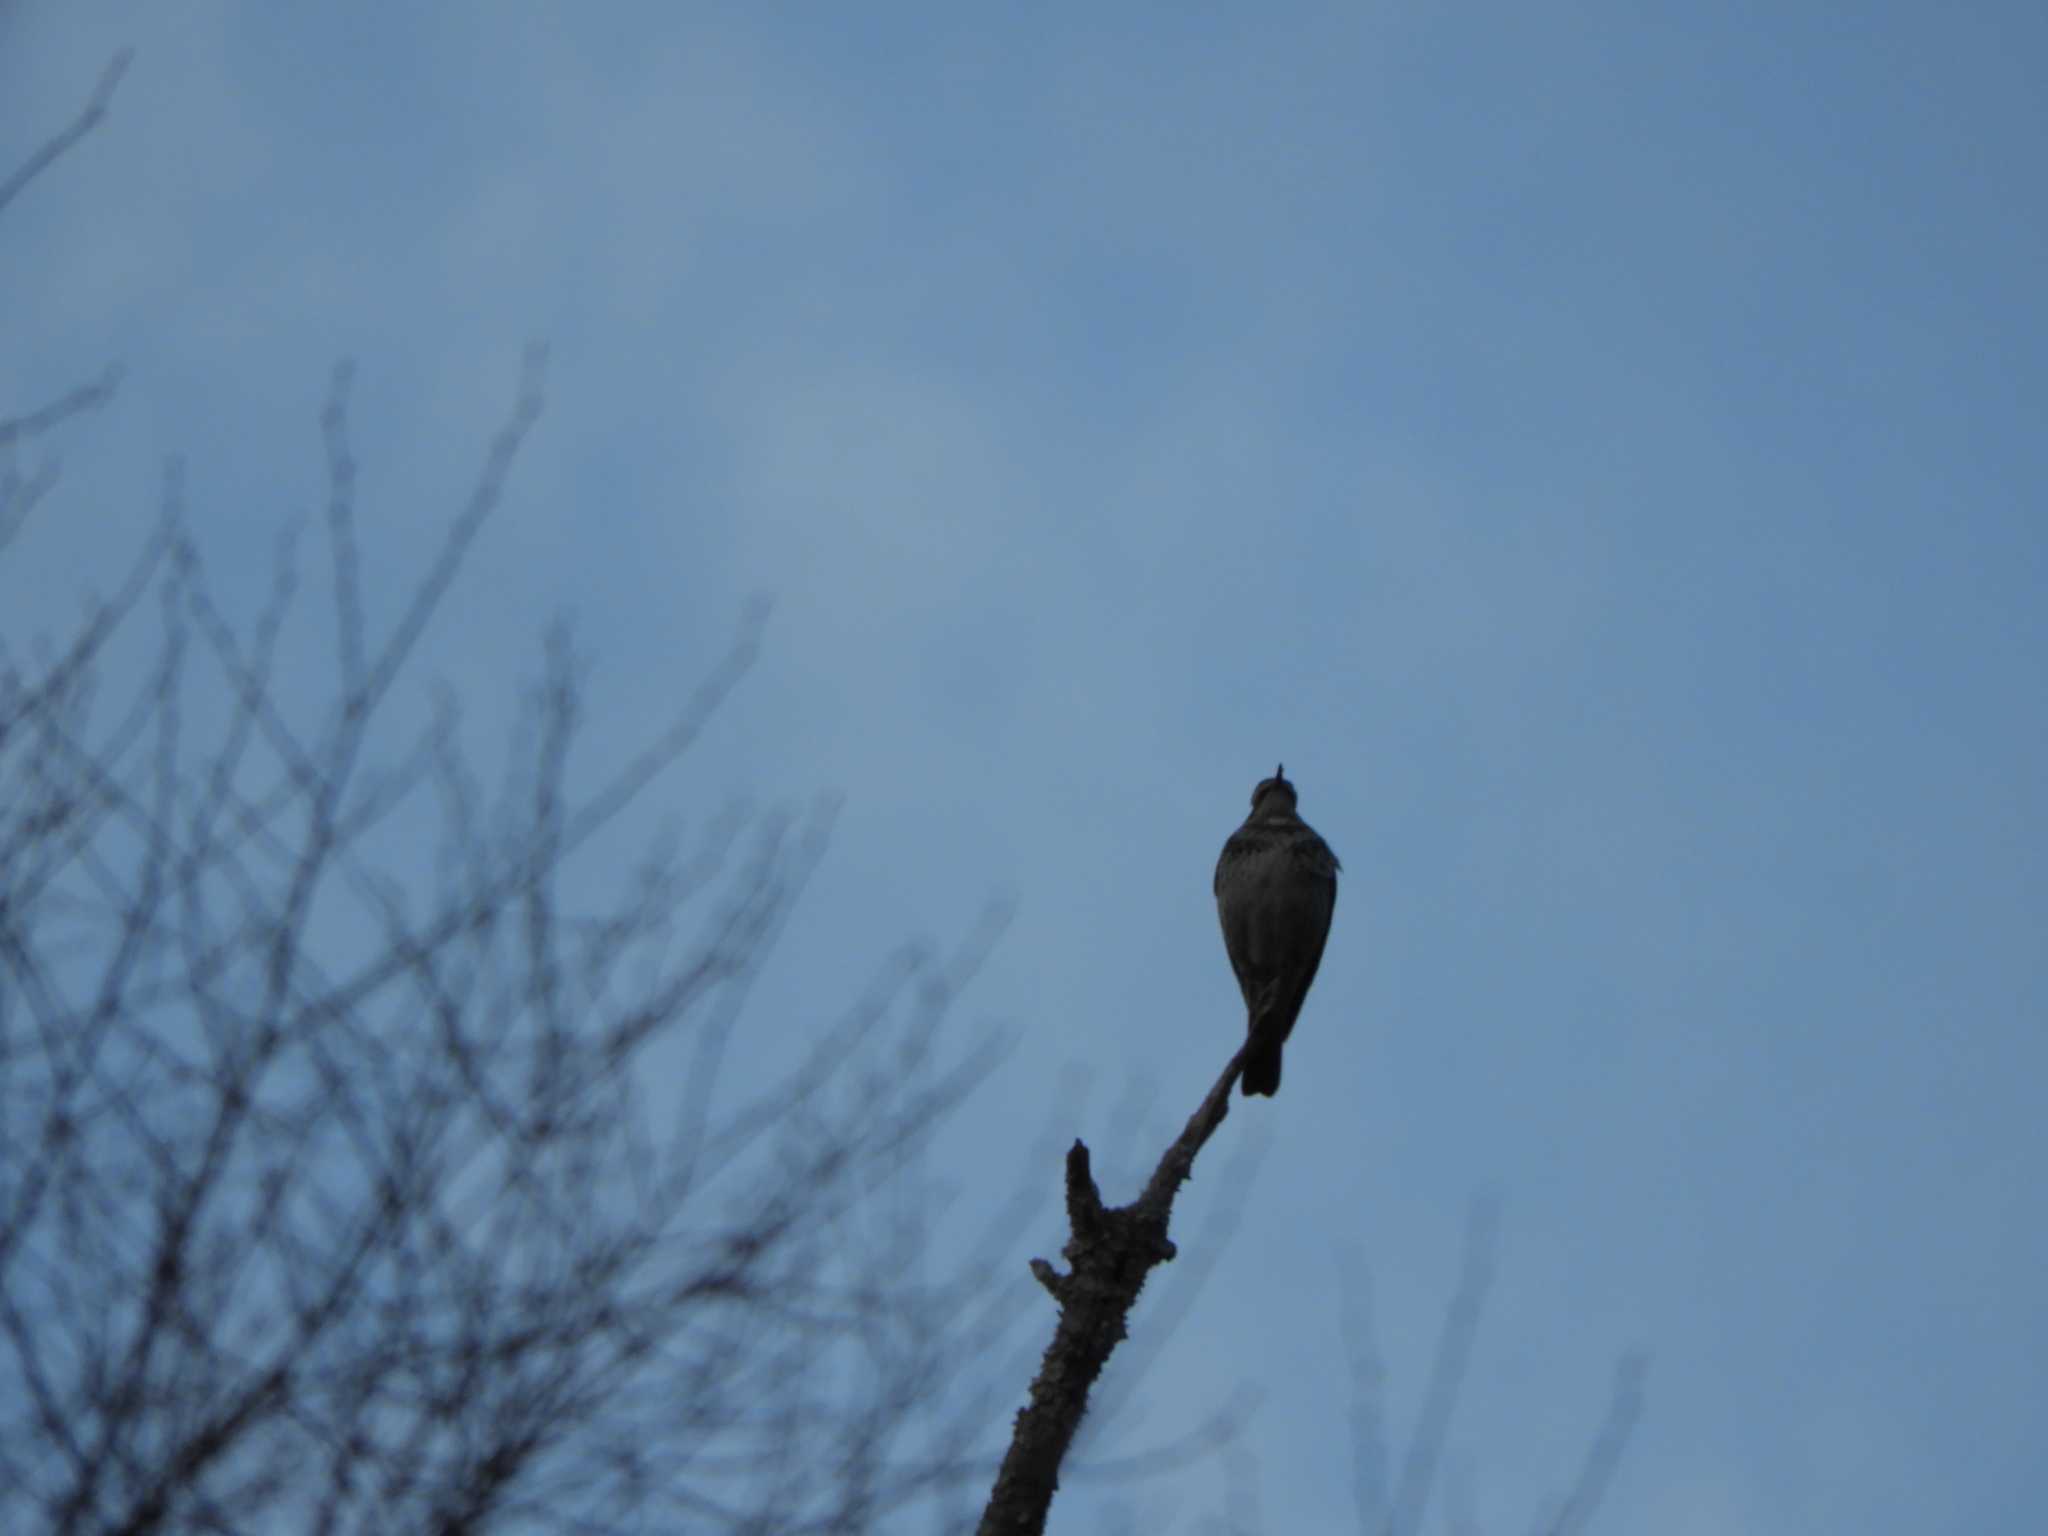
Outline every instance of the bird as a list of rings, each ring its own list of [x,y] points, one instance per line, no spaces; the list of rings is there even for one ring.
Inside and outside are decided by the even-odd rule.
[[[1319,966],[1332,920],[1340,862],[1324,840],[1298,816],[1296,787],[1285,778],[1283,764],[1253,789],[1249,816],[1224,844],[1215,870],[1214,889],[1226,950],[1247,1007],[1247,1040],[1240,1086],[1244,1096],[1275,1095],[1281,1079],[1282,1053]]]

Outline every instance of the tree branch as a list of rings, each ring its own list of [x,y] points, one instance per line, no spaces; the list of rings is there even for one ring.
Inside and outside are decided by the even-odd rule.
[[[38,148],[13,174],[0,184],[0,213],[40,175],[97,127],[104,118],[114,92],[133,60],[133,49],[123,48],[110,61],[86,106],[73,122]]]
[[[1176,1256],[1168,1231],[1173,1203],[1198,1154],[1229,1113],[1230,1094],[1243,1069],[1244,1050],[1239,1051],[1159,1162],[1139,1199],[1127,1206],[1105,1207],[1093,1178],[1089,1149],[1077,1139],[1066,1158],[1066,1193],[1071,1236],[1063,1252],[1071,1268],[1064,1275],[1043,1259],[1032,1259],[1031,1272],[1060,1306],[1060,1317],[1025,1406],[1017,1415],[1012,1438],[979,1526],[980,1536],[1034,1536],[1043,1530],[1063,1460],[1086,1411],[1089,1393],[1114,1350],[1127,1336],[1126,1321],[1152,1269]]]

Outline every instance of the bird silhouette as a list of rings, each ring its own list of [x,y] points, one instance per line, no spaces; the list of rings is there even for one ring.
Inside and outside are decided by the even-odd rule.
[[[1240,1086],[1245,1096],[1275,1094],[1281,1079],[1282,1053],[1319,966],[1333,915],[1339,861],[1322,838],[1297,815],[1297,793],[1280,766],[1253,789],[1250,814],[1225,843],[1216,866],[1214,888],[1226,949],[1248,1012],[1248,1040]]]

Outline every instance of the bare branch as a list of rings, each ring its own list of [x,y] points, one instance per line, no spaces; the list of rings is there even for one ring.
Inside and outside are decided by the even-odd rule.
[[[1350,1397],[1354,1503],[1361,1533],[1418,1533],[1439,1479],[1439,1468],[1492,1277],[1499,1216],[1497,1199],[1482,1195],[1471,1208],[1457,1286],[1439,1334],[1421,1408],[1403,1460],[1399,1486],[1389,1493],[1384,1368],[1373,1342],[1370,1309],[1370,1277],[1360,1261],[1341,1265],[1343,1337],[1351,1375]],[[1631,1354],[1618,1365],[1607,1419],[1591,1446],[1572,1490],[1553,1516],[1537,1521],[1538,1536],[1579,1536],[1587,1527],[1641,1411],[1643,1360]],[[1457,1532],[1477,1531],[1465,1500],[1453,1498],[1446,1522]]]
[[[915,1193],[930,1137],[1001,1057],[1001,1041],[952,1049],[939,1028],[1002,926],[997,913],[943,960],[908,951],[838,1024],[788,1040],[780,1077],[714,1091],[726,1040],[824,846],[831,811],[715,821],[694,847],[654,838],[621,880],[595,880],[573,868],[696,740],[757,653],[761,608],[644,749],[572,794],[581,670],[556,634],[494,805],[461,758],[448,702],[394,760],[382,710],[508,470],[539,395],[533,372],[466,508],[379,647],[363,636],[351,460],[338,389],[327,414],[338,706],[303,733],[277,695],[277,639],[298,585],[289,544],[251,632],[228,622],[178,517],[173,476],[162,530],[122,591],[31,670],[0,673],[0,1355],[25,1390],[0,1409],[0,1524],[9,1529],[239,1529],[274,1520],[330,1531],[612,1527],[660,1508],[728,1511],[732,1528],[864,1526],[988,1476],[991,1402],[958,1378],[1009,1321],[988,1292],[992,1252],[905,1283],[933,1236]],[[108,727],[89,714],[114,633],[153,587],[165,624],[156,662]],[[330,938],[340,899],[371,919],[358,943]],[[379,829],[439,822],[433,882],[419,840]],[[866,1213],[891,1189],[901,1220],[878,1226]]]
[[[1093,1179],[1088,1148],[1077,1139],[1066,1156],[1066,1196],[1071,1236],[1063,1252],[1071,1267],[1064,1275],[1042,1259],[1031,1260],[1031,1271],[1060,1307],[1060,1316],[1025,1406],[1017,1415],[1012,1438],[979,1526],[981,1536],[1042,1532],[1062,1464],[1087,1408],[1089,1394],[1113,1350],[1127,1337],[1127,1319],[1152,1268],[1176,1256],[1168,1231],[1173,1202],[1202,1148],[1228,1115],[1230,1092],[1242,1072],[1245,1053],[1241,1048],[1162,1157],[1138,1200],[1125,1207],[1105,1207]]]
[[[59,398],[21,416],[0,419],[0,453],[12,449],[19,443],[45,433],[69,418],[101,407],[110,399],[118,387],[121,375],[119,369],[109,368],[96,380],[77,386]],[[18,513],[10,522],[0,525],[0,543],[10,536],[20,519]],[[32,484],[41,484],[38,496],[55,483],[54,472],[37,482],[23,482],[24,491]]]
[[[0,549],[4,549],[18,533],[29,514],[53,490],[59,479],[59,467],[54,458],[24,475],[16,466],[15,453],[21,444],[51,430],[68,419],[104,405],[118,385],[119,371],[110,368],[97,380],[74,387],[71,391],[15,417],[0,416]],[[103,122],[114,93],[133,59],[133,49],[122,49],[113,57],[78,118],[33,152],[24,163],[0,184],[0,215],[39,176]]]
[[[134,49],[124,48],[112,57],[82,112],[73,122],[35,150],[15,172],[0,183],[0,213],[38,177],[98,127],[105,117],[115,91],[133,60]]]
[[[1389,1508],[1387,1530],[1394,1536],[1415,1536],[1421,1526],[1469,1362],[1493,1274],[1493,1258],[1498,1235],[1499,1201],[1482,1195],[1470,1208],[1458,1282],[1440,1330],[1423,1401]]]
[[[1634,1353],[1624,1356],[1616,1367],[1608,1412],[1571,1489],[1554,1518],[1538,1526],[1543,1536],[1578,1536],[1589,1528],[1641,1413],[1648,1366],[1647,1355]]]

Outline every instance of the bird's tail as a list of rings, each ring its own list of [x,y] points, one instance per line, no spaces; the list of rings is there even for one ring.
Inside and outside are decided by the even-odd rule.
[[[1261,1038],[1254,1033],[1246,1050],[1240,1084],[1243,1096],[1274,1096],[1281,1081],[1282,1042],[1274,1037]]]

